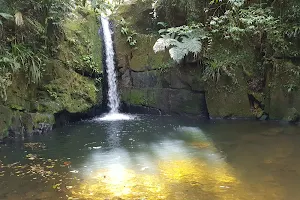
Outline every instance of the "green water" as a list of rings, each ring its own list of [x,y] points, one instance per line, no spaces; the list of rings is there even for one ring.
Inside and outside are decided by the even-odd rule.
[[[128,121],[101,122],[97,121],[85,121],[57,129],[47,135],[39,136],[34,136],[21,143],[8,144],[0,147],[0,199],[9,199],[13,200],[22,199],[30,200],[45,199],[133,199],[208,200],[296,200],[300,199],[300,136],[300,128],[296,126],[290,126],[272,122],[240,121],[205,121],[189,118],[162,116],[148,116],[142,115],[138,120]]]

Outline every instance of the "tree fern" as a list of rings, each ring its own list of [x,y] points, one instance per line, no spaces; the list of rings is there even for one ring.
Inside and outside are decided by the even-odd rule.
[[[206,39],[206,32],[201,29],[191,30],[187,30],[186,25],[183,29],[183,27],[179,27],[168,29],[161,30],[160,32],[164,32],[167,33],[163,35],[158,39],[153,47],[153,49],[155,53],[169,49],[169,53],[172,59],[176,61],[178,63],[186,56],[190,53],[191,53],[196,57],[201,53],[202,47],[202,39]]]

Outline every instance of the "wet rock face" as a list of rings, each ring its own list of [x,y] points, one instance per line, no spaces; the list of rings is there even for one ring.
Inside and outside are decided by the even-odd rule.
[[[199,93],[183,89],[158,88],[144,88],[126,87],[122,87],[121,90],[122,99],[128,107],[136,106],[143,107],[147,108],[158,109],[161,113],[174,114],[185,115],[183,114],[197,115],[207,118],[208,116],[206,105],[205,97],[204,93]]]
[[[26,136],[37,134],[44,134],[52,130],[52,128],[55,122],[54,115],[49,114],[35,113],[25,113],[17,111],[12,111],[8,108],[1,106],[1,111],[6,110],[10,112],[10,114],[4,112],[5,118],[0,118],[0,122],[2,134],[0,138],[0,142],[3,139],[7,137],[12,138],[23,138]]]

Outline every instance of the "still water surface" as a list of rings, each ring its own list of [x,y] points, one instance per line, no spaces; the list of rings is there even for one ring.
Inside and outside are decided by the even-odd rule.
[[[107,199],[164,200],[300,200],[300,127],[283,125],[278,123],[247,121],[204,121],[188,118],[164,116],[150,116],[140,115],[138,120],[128,121],[99,121],[95,120],[82,122],[70,125],[55,130],[50,134],[42,136],[35,136],[20,143],[0,147],[0,199],[16,200],[75,199],[101,200]]]

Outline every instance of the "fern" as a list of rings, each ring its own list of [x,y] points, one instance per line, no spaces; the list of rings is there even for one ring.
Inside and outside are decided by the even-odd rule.
[[[21,12],[16,12],[14,16],[15,18],[15,23],[17,26],[21,26],[25,24],[24,23],[23,16]]]
[[[28,81],[35,84],[39,83],[41,78],[42,72],[42,68],[44,64],[44,60],[48,58],[47,57],[39,52],[36,53],[22,45],[13,45],[12,51],[13,53],[14,59],[21,64],[22,68],[27,74]]]
[[[7,96],[6,92],[8,87],[12,84],[11,77],[12,73],[13,73],[19,70],[20,66],[20,64],[13,58],[11,54],[8,53],[4,56],[0,56],[0,97],[5,101],[7,100]]]
[[[0,76],[0,96],[5,102],[7,99],[7,88],[12,84],[11,77],[11,73],[7,73],[5,74]]]
[[[245,3],[245,0],[229,0],[229,1],[233,6],[240,7]]]
[[[163,35],[156,42],[153,47],[153,49],[155,53],[169,49],[169,53],[172,59],[176,61],[178,63],[185,57],[190,53],[191,53],[196,57],[201,53],[202,47],[202,42],[201,40],[206,38],[206,34],[205,33],[202,29],[196,30],[188,30],[186,25],[183,27],[179,27],[167,29],[164,29],[160,30],[160,33],[167,33]]]

